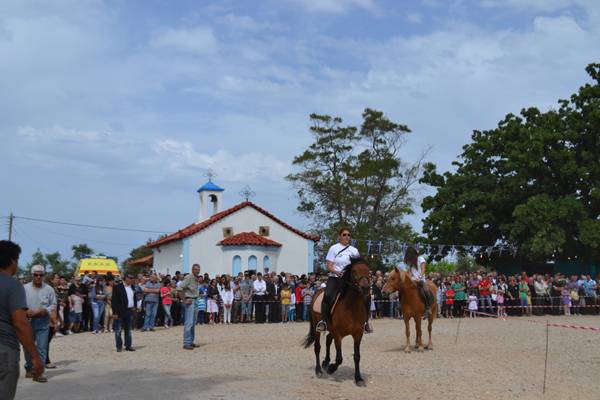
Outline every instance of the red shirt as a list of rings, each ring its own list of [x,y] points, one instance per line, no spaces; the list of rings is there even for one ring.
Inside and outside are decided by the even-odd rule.
[[[302,289],[299,285],[295,290],[296,298],[296,303],[302,303],[303,298],[302,293]]]
[[[453,289],[449,289],[445,291],[446,299],[445,304],[450,305],[452,305],[454,302],[455,291]]]
[[[162,287],[160,290],[160,294],[162,298],[162,304],[167,305],[168,305],[172,304],[171,289],[172,288],[166,287]]]
[[[479,289],[480,295],[484,296],[488,296],[491,294],[490,289],[491,283],[489,280],[485,279],[479,283]]]

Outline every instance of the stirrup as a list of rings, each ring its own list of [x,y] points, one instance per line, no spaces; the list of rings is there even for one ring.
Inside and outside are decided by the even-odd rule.
[[[323,332],[327,331],[327,325],[325,321],[322,320],[317,323],[315,330],[320,333]]]

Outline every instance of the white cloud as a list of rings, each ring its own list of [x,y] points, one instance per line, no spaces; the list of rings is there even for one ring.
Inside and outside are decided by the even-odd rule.
[[[219,46],[211,28],[203,26],[187,29],[169,29],[163,32],[152,39],[151,45],[156,48],[162,48],[171,49],[194,54],[209,54],[215,52]]]
[[[406,16],[407,21],[415,24],[419,24],[422,22],[422,18],[420,14],[415,12],[408,12]]]
[[[155,140],[151,147],[156,158],[153,162],[160,168],[167,168],[171,173],[197,176],[207,169],[213,169],[221,178],[231,182],[251,182],[263,179],[270,179],[280,181],[290,172],[290,162],[279,160],[273,155],[257,152],[234,154],[226,150],[219,150],[213,154],[203,153],[196,150],[194,145],[188,141],[181,141],[170,139]]]
[[[293,2],[298,4],[305,8],[306,10],[314,12],[337,13],[344,13],[353,8],[356,8],[371,11],[375,11],[377,8],[374,0],[292,0]]]

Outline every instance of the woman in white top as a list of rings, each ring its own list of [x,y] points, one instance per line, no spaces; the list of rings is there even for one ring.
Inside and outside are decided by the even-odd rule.
[[[227,325],[231,323],[231,312],[234,296],[229,282],[227,282],[223,289],[222,295],[224,315],[224,321]]]
[[[351,258],[356,258],[360,257],[359,250],[350,245],[351,234],[349,229],[343,227],[339,232],[338,242],[330,248],[326,257],[326,263],[329,273],[321,308],[321,319],[316,326],[317,332],[322,332],[327,330],[327,323],[330,317],[330,310],[340,287],[340,278],[342,275],[345,267],[351,263]],[[370,295],[365,302],[366,311],[368,316],[370,313]],[[368,322],[365,325],[365,331],[370,334],[371,331]]]
[[[426,311],[424,315],[424,319],[428,318],[430,311],[430,307],[434,301],[434,296],[424,283],[425,283],[425,274],[426,262],[424,257],[418,255],[418,253],[414,247],[409,246],[406,251],[404,258],[404,262],[407,267],[412,280],[416,283],[418,289],[425,306]]]

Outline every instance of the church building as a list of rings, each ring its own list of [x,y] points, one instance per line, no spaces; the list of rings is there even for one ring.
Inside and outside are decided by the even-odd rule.
[[[266,210],[247,200],[225,210],[221,210],[224,190],[210,180],[197,190],[199,197],[199,214],[197,222],[148,244],[153,251],[153,268],[157,273],[168,274],[191,272],[191,266],[196,263],[200,264],[202,273],[207,273],[211,276],[226,274],[236,275],[245,270],[288,272],[299,275],[313,271],[314,249],[319,237],[305,233],[285,223]]]

